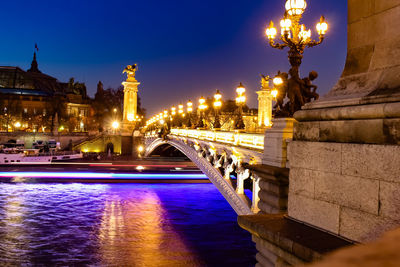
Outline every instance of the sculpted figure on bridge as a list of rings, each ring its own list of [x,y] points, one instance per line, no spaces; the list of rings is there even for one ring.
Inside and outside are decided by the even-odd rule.
[[[138,69],[137,64],[132,64],[134,65],[129,65],[126,67],[125,68],[122,73],[127,73],[127,81],[136,81],[135,74],[135,73]]]
[[[298,69],[292,67],[289,71],[289,75],[286,73],[281,73],[279,70],[277,77],[280,77],[282,79],[282,83],[276,86],[278,93],[276,100],[277,102],[274,107],[275,111],[275,116],[285,117],[289,116],[293,116],[296,111],[300,110],[303,105],[313,100],[317,100],[319,96],[316,92],[317,86],[311,83],[318,77],[318,73],[315,71],[311,71],[308,77],[301,79],[298,74]],[[290,100],[285,103],[283,102],[286,97]]]

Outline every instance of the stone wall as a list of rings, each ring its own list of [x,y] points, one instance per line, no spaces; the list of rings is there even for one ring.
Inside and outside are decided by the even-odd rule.
[[[341,78],[333,89],[323,98],[318,101],[308,104],[300,111],[296,112],[294,116],[297,121],[294,128],[293,142],[289,143],[290,178],[288,212],[290,217],[350,239],[362,242],[375,239],[387,230],[400,226],[399,205],[400,179],[400,34],[395,25],[400,21],[400,0],[349,0],[348,45],[347,62]]]
[[[333,89],[329,92],[328,97],[368,96],[367,95],[373,96],[390,94],[396,91],[400,88],[400,33],[398,29],[398,24],[400,20],[400,2],[397,0],[348,0],[348,43],[346,64],[341,78]]]
[[[289,160],[291,164],[290,174],[289,201],[288,207],[289,216],[353,240],[364,242],[378,237],[385,231],[400,225],[400,146],[390,145],[374,145],[339,143],[328,143],[293,141],[289,147]]]

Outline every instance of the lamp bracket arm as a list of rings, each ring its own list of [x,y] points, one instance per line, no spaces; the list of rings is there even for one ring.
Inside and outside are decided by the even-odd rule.
[[[275,43],[272,39],[270,42],[270,46],[274,48],[280,49],[280,50],[284,49],[287,45],[288,44],[283,44]]]

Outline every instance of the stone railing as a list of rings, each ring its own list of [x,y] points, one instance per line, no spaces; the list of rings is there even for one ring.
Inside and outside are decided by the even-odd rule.
[[[234,132],[214,131],[206,130],[184,129],[171,129],[171,134],[178,136],[188,137],[197,139],[223,143],[226,144],[259,150],[264,150],[264,134],[260,133],[246,133]]]

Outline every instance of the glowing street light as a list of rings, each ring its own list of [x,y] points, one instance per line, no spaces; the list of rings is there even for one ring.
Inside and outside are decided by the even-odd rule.
[[[113,123],[112,121],[112,127],[115,131],[116,130],[118,129],[120,125],[118,121],[114,121]]]
[[[199,100],[199,107],[198,107],[200,111],[200,116],[199,121],[197,127],[200,128],[204,128],[205,124],[204,123],[204,112],[205,110],[208,106],[204,103],[207,101],[203,98],[205,97],[201,97]]]
[[[190,100],[187,102],[187,106],[188,120],[188,127],[190,128],[192,127],[192,123],[191,116],[193,109],[193,104]]]
[[[214,95],[214,100],[213,107],[214,105],[215,114],[214,129],[220,129],[221,127],[221,125],[219,115],[219,111],[222,105],[222,101],[221,100],[222,96],[219,90],[218,89]]]
[[[240,81],[240,83],[236,90],[237,95],[236,99],[236,103],[238,106],[238,116],[235,125],[235,129],[245,129],[245,125],[243,119],[243,107],[245,104],[246,100],[245,91],[246,91],[244,86]]]
[[[300,21],[307,6],[306,0],[287,0],[285,4],[285,14],[280,22],[281,32],[281,38],[282,43],[275,43],[274,40],[277,34],[277,30],[274,26],[274,24],[271,20],[269,27],[266,29],[266,33],[270,46],[274,48],[281,49],[289,47],[288,57],[291,65],[291,76],[299,76],[299,68],[301,64],[303,56],[303,53],[306,47],[311,47],[316,46],[322,43],[325,37],[325,35],[328,29],[328,25],[322,15],[320,21],[316,26],[317,31],[319,35],[319,40],[315,41],[311,39],[311,30],[306,28],[304,24],[300,24]]]

